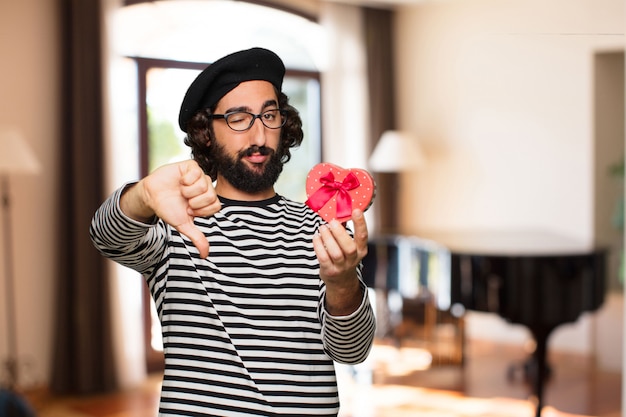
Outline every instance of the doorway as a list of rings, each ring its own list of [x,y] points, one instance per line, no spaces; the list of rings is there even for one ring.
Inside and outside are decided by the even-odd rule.
[[[596,244],[608,248],[606,293],[605,302],[595,321],[595,355],[600,369],[622,371],[622,356],[624,264],[624,147],[625,130],[624,105],[624,51],[596,52],[593,63],[594,77],[594,150],[594,231]]]

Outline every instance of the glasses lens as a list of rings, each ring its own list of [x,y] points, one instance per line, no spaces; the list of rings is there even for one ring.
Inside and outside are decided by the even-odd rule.
[[[284,118],[279,109],[269,110],[265,112],[260,115],[261,120],[265,126],[272,129],[276,129],[281,127],[284,123]]]
[[[251,127],[254,116],[252,114],[245,112],[237,112],[231,113],[225,115],[226,122],[231,129],[238,131],[242,131],[246,130]]]

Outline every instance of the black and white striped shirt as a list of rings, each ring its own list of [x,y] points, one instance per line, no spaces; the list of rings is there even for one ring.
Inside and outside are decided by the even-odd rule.
[[[340,407],[333,361],[354,364],[364,361],[371,347],[375,325],[374,315],[366,294],[358,310],[349,316],[331,317],[324,309],[324,285],[319,276],[319,266],[312,244],[312,237],[322,222],[321,218],[304,204],[291,201],[279,196],[260,202],[222,201],[224,205],[221,211],[210,217],[195,219],[195,224],[206,235],[210,245],[209,258],[202,259],[190,240],[162,221],[149,225],[134,221],[123,214],[119,206],[121,187],[95,212],[90,231],[95,246],[106,256],[143,274],[154,298],[162,326],[165,360],[165,368],[159,416],[336,416]]]

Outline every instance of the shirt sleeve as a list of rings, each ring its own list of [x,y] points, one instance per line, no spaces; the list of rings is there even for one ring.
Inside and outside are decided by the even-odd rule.
[[[324,307],[324,296],[320,303],[320,313],[322,325],[322,336],[324,347],[328,355],[336,362],[346,364],[357,364],[363,362],[367,357],[371,349],[373,343],[376,325],[376,322],[373,309],[370,302],[367,288],[361,280],[361,284],[363,291],[363,299],[358,309],[350,315],[344,316],[333,316],[328,313]]]
[[[154,267],[163,256],[167,243],[167,232],[164,222],[156,221],[152,225],[136,221],[125,215],[120,208],[120,198],[128,184],[114,192],[98,209],[94,215],[90,227],[90,237],[97,250],[104,256],[145,275],[151,275]]]

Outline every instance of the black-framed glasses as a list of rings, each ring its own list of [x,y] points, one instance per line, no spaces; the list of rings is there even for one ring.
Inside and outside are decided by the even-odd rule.
[[[230,129],[239,132],[249,130],[253,125],[256,119],[260,119],[264,126],[271,129],[277,129],[283,127],[287,118],[285,110],[275,109],[271,109],[258,114],[242,111],[235,111],[222,114],[213,114],[208,117],[215,119],[224,119]]]

